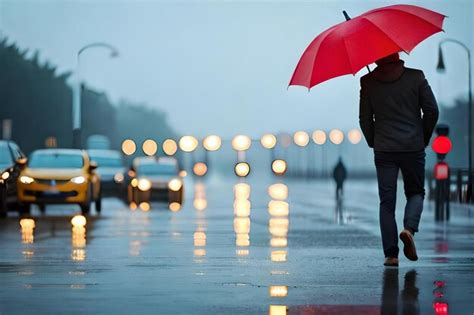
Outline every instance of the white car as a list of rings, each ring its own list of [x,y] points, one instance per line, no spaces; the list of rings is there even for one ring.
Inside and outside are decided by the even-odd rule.
[[[118,151],[114,150],[94,149],[89,149],[88,153],[92,161],[96,162],[98,166],[97,171],[101,178],[101,183],[102,191],[105,195],[112,194],[117,194],[125,193],[125,176],[126,168],[123,161],[122,154]]]
[[[182,179],[179,174],[179,167],[178,162],[175,158],[167,157],[153,158],[155,157],[138,157],[133,160],[131,172],[134,176],[131,178],[128,189],[129,195],[129,201],[137,203],[146,202],[153,200],[168,200],[170,203],[175,202],[182,204],[183,202],[184,184]]]

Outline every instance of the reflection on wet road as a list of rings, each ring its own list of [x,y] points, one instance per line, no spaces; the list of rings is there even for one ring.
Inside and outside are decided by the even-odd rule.
[[[250,218],[251,210],[251,200],[250,202],[251,188],[249,184],[243,183],[239,183],[234,186],[234,219],[233,223],[235,235],[236,255],[239,256],[246,256],[250,254],[248,248],[250,245],[250,228],[251,222]]]
[[[343,200],[337,201],[333,198],[333,188],[325,182],[300,182],[268,180],[238,181],[229,179],[188,182],[185,204],[161,203],[123,205],[118,199],[105,199],[103,214],[83,217],[73,207],[53,206],[47,217],[34,210],[30,218],[10,217],[0,222],[0,314],[15,314],[29,308],[39,314],[60,313],[110,313],[213,314],[218,313],[305,314],[471,314],[474,310],[472,284],[474,280],[474,221],[471,208],[454,208],[450,224],[439,225],[434,223],[432,209],[427,207],[417,240],[421,258],[416,264],[401,258],[401,268],[383,268],[376,212],[377,196],[372,183],[357,183],[348,186]]]
[[[271,298],[285,298],[288,294],[288,286],[282,284],[285,284],[289,275],[286,265],[287,261],[287,255],[289,223],[289,203],[287,202],[288,196],[288,187],[282,183],[275,183],[268,187],[268,194],[271,199],[268,204],[268,212],[270,216],[268,224],[270,239],[272,269],[271,273],[277,282],[273,283],[269,286],[269,294]],[[273,315],[278,314],[286,314],[287,305],[281,305],[271,304],[269,308],[269,314]]]

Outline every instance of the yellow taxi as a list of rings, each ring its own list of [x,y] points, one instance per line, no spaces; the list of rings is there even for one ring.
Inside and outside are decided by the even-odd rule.
[[[31,204],[37,204],[42,212],[45,212],[45,204],[79,204],[83,213],[90,213],[91,203],[95,201],[95,207],[97,212],[101,212],[101,192],[100,177],[96,172],[97,164],[91,161],[88,155],[85,151],[74,149],[43,149],[34,151],[22,167],[17,183],[18,201],[21,207],[20,211],[27,214],[30,210]]]

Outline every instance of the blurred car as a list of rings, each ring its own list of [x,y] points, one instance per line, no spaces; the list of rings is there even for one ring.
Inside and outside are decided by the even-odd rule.
[[[17,204],[17,181],[20,171],[20,165],[25,158],[25,156],[16,143],[9,141],[0,141],[0,217],[6,216],[8,210]]]
[[[96,171],[97,165],[91,161],[88,155],[85,151],[74,149],[43,149],[34,151],[31,155],[27,163],[21,171],[17,182],[18,188],[18,200],[20,204],[21,212],[26,213],[30,211],[31,204],[35,204],[39,205],[41,211],[44,212],[46,204],[76,204],[80,205],[83,214],[90,213],[91,203],[95,201],[95,207],[97,212],[101,212],[101,194],[100,177]]]
[[[98,149],[105,150],[109,150],[111,146],[110,140],[107,136],[101,135],[92,135],[87,138],[86,145],[87,150]]]
[[[179,169],[178,162],[175,158],[165,157],[161,157],[157,159],[153,157],[139,157],[134,159],[130,173],[132,176],[128,188],[129,202],[134,202],[137,204],[154,200],[166,200],[170,203],[175,202],[181,204],[183,203],[184,184],[182,179],[179,175]]]
[[[87,151],[91,160],[97,163],[97,172],[100,176],[101,180],[101,187],[103,195],[116,195],[125,194],[125,177],[126,168],[123,162],[121,152],[113,150],[92,149]]]

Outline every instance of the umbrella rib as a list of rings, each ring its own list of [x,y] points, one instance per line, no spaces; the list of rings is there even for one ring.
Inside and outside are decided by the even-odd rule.
[[[344,46],[345,54],[348,62],[351,69],[351,73],[354,75],[355,74],[354,71],[351,60],[349,55],[348,50],[346,43],[345,37],[342,38],[342,39]]]
[[[367,17],[361,17],[375,27],[379,30],[398,47],[403,51],[408,54],[408,53],[405,48],[402,47],[390,36],[381,28],[369,19],[365,18]]]
[[[315,56],[314,56],[312,64],[311,69],[314,70],[314,67],[316,63],[316,60],[318,57],[320,49],[319,49],[324,42],[324,41],[328,36],[331,32],[329,28],[325,33],[323,37],[321,38],[318,49],[316,52]],[[310,77],[310,83],[308,89],[309,90],[311,89],[311,85],[313,80],[313,72],[314,74],[313,70]]]
[[[432,25],[433,26],[442,30],[439,26],[420,16],[410,12],[402,10],[399,8],[387,8],[387,10],[391,10],[400,12],[413,16],[422,20],[427,23]],[[447,15],[440,14],[436,12],[434,13],[436,13],[443,16],[444,19],[446,16]]]

